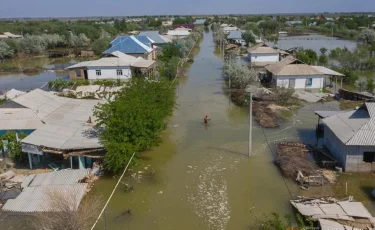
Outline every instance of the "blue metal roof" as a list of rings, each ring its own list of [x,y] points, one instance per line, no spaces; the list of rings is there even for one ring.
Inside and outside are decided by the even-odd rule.
[[[151,41],[145,36],[120,36],[111,42],[112,46],[103,53],[105,54],[109,54],[115,51],[119,51],[125,53],[142,54],[146,53],[151,52]],[[144,44],[145,41],[148,44]]]
[[[139,36],[134,36],[137,40],[141,42],[151,48],[152,46],[152,41],[147,36],[137,35]]]
[[[146,36],[150,38],[150,39],[154,41],[154,43],[162,44],[171,42],[171,40],[166,37],[165,38],[162,34],[161,36],[158,31],[143,31],[138,35],[142,36]]]
[[[242,39],[242,35],[243,31],[230,31],[228,37],[227,35],[227,39]]]

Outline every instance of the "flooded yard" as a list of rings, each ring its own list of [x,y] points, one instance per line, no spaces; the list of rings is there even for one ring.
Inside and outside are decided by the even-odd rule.
[[[339,48],[346,48],[352,51],[356,48],[356,41],[342,40],[322,35],[315,34],[313,35],[296,36],[284,37],[280,37],[276,45],[271,41],[266,43],[271,46],[275,45],[279,48],[284,50],[296,47],[302,47],[305,49],[311,49],[320,54],[320,48],[325,47],[328,51],[332,49]]]

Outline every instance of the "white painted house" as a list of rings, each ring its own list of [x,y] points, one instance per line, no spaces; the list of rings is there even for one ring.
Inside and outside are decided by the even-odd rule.
[[[79,80],[113,80],[118,79],[123,80],[130,79],[134,71],[138,70],[148,75],[153,71],[155,61],[150,60],[146,60],[140,57],[137,58],[123,53],[118,51],[115,51],[107,56],[97,60],[92,61],[88,61],[82,62],[72,66],[68,67],[70,79]]]
[[[279,51],[276,50],[263,44],[259,44],[252,47],[248,48],[248,60],[252,63],[269,63],[267,64],[279,62],[280,58],[280,54]]]
[[[298,89],[303,89],[307,88],[316,89],[323,88],[324,84],[324,80],[325,74],[319,71],[311,66],[302,63],[296,59],[292,57],[288,57],[277,63],[269,65],[265,67],[267,71],[269,77],[272,81],[273,85],[277,87],[282,87]]]

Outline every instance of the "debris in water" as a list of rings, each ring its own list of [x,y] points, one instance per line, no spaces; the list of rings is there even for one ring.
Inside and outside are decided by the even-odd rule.
[[[163,192],[164,191],[159,191],[158,194],[162,194]]]

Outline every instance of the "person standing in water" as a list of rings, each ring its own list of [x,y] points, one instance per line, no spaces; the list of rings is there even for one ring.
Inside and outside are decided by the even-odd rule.
[[[207,115],[204,117],[204,123],[207,124],[210,119],[209,119]]]

